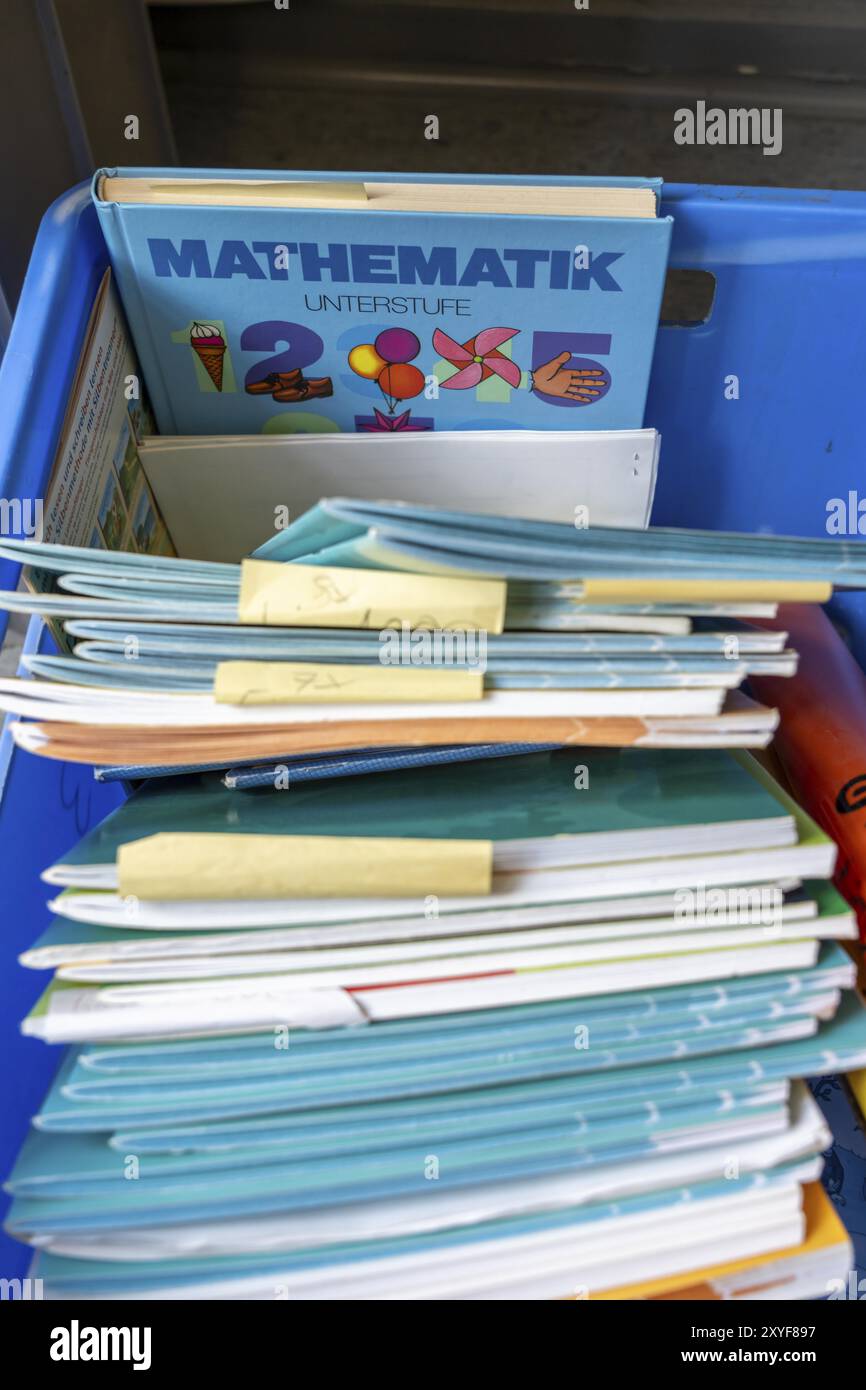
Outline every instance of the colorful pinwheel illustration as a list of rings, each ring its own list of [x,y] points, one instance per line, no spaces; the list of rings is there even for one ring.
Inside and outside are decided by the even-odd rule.
[[[519,387],[521,379],[521,370],[519,366],[499,350],[500,346],[515,336],[520,330],[498,327],[483,330],[462,345],[438,328],[434,332],[432,341],[434,348],[442,358],[458,369],[455,374],[440,383],[442,389],[472,389],[495,374],[513,388]]]

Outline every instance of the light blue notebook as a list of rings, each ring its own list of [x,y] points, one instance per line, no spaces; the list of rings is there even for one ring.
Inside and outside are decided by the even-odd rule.
[[[39,1114],[39,1128],[82,1132],[176,1123],[180,1116],[192,1120],[306,1110],[313,1106],[335,1106],[422,1096],[439,1091],[507,1085],[534,1079],[603,1074],[617,1078],[636,1066],[701,1058],[713,1054],[788,1045],[789,1040],[807,1038],[816,1032],[815,1019],[805,1013],[792,1018],[731,1027],[722,1026],[619,1048],[607,1048],[596,1058],[575,1049],[573,1032],[568,1053],[563,1043],[545,1050],[514,1048],[515,1056],[470,1056],[462,1066],[460,1057],[429,1063],[410,1061],[378,1066],[375,1077],[359,1065],[329,1072],[307,1071],[291,1076],[193,1079],[170,1087],[165,1080],[110,1085],[81,1080],[80,1073],[64,1074],[60,1099],[52,1092]],[[861,1035],[866,1061],[866,1024]]]
[[[99,662],[111,656],[129,661],[128,651],[133,641],[139,658],[180,657],[196,660],[245,658],[291,660],[300,659],[378,661],[382,643],[378,631],[360,629],[308,628],[281,629],[256,626],[216,625],[203,628],[196,624],[71,620],[64,629],[76,642],[76,655]],[[497,660],[571,660],[595,658],[610,659],[662,656],[681,658],[712,655],[729,657],[734,646],[743,655],[773,655],[783,650],[783,634],[725,618],[710,624],[699,618],[692,633],[678,634],[621,631],[607,632],[538,633],[531,631],[486,635],[486,655]],[[563,608],[573,609],[575,605],[563,599]]]
[[[102,1171],[103,1157],[97,1140],[42,1135],[26,1146],[15,1178],[8,1227],[17,1234],[51,1231],[95,1230],[297,1210],[421,1194],[431,1191],[419,1144],[378,1151],[334,1151],[296,1158],[290,1150],[275,1162],[264,1162],[239,1153],[237,1165],[218,1166],[174,1159],[140,1161],[137,1180],[123,1181],[124,1157],[116,1155],[108,1173]],[[618,1125],[614,1119],[520,1126],[495,1134],[473,1134],[434,1141],[439,1168],[436,1189],[440,1193],[479,1182],[493,1183],[645,1159],[674,1149],[678,1132],[684,1148],[699,1149],[724,1140],[725,1133],[737,1132],[737,1116],[703,1112],[693,1117],[693,1125],[663,1120],[655,1134],[637,1133],[630,1124]],[[742,1113],[749,1121],[746,1132],[779,1132],[786,1127],[787,1107],[784,1103]]]
[[[790,675],[795,668],[796,656],[784,648],[784,634],[727,621],[689,633],[510,631],[448,654],[450,666],[482,671],[486,690],[535,689],[670,688],[710,684],[730,688],[749,675]],[[273,629],[242,626],[131,622],[90,622],[73,619],[65,625],[69,636],[76,639],[73,656],[33,655],[24,658],[25,668],[38,677],[82,685],[122,689],[211,691],[220,661],[239,660],[319,661],[380,666],[383,650],[380,632],[325,629]],[[574,623],[573,607],[563,599],[562,624]],[[544,608],[531,617],[547,626],[551,614]],[[89,591],[107,594],[106,585],[88,582]],[[62,583],[82,587],[78,577],[63,576]]]
[[[757,1172],[621,1197],[614,1201],[597,1201],[581,1205],[478,1222],[409,1236],[321,1245],[308,1249],[290,1250],[271,1255],[245,1254],[217,1257],[190,1256],[173,1259],[123,1261],[78,1259],[38,1251],[32,1273],[45,1281],[46,1290],[55,1296],[74,1297],[77,1292],[110,1296],[121,1289],[130,1296],[179,1285],[231,1278],[239,1275],[272,1274],[276,1285],[285,1273],[390,1256],[464,1248],[471,1250],[476,1243],[528,1234],[574,1228],[575,1248],[579,1250],[582,1233],[591,1234],[594,1224],[616,1218],[677,1211],[684,1207],[695,1210],[698,1203],[801,1179],[803,1172],[803,1161],[793,1161]]]
[[[266,541],[254,554],[261,559],[360,567],[485,574],[539,581],[569,578],[664,576],[683,580],[720,577],[824,580],[860,588],[866,581],[866,556],[858,543],[831,539],[804,539],[659,528],[637,531],[502,518],[388,502],[371,503],[353,499],[328,498]]]
[[[802,1011],[764,1024],[697,1028],[687,1035],[685,1023],[674,1030],[676,1037],[648,1038],[617,1048],[576,1048],[575,1026],[587,1027],[586,1012],[572,1003],[570,1017],[561,1017],[546,1045],[521,1047],[513,1027],[484,1051],[482,1034],[471,1053],[467,1038],[440,1036],[431,1027],[427,1054],[412,1045],[387,1064],[376,1039],[381,1025],[376,1025],[369,1054],[343,1052],[343,1046],[299,1056],[292,1072],[252,1079],[246,1075],[220,1075],[220,1058],[213,1055],[214,1073],[182,1067],[173,1080],[169,1071],[144,1069],[140,1076],[122,1071],[99,1082],[75,1052],[67,1058],[41,1110],[37,1125],[45,1130],[87,1131],[176,1126],[193,1122],[302,1111],[335,1106],[409,1100],[449,1092],[451,1104],[480,1105],[482,1088],[563,1078],[561,1084],[574,1086],[575,1098],[600,1092],[608,1098],[627,1096],[629,1085],[678,1086],[677,1075],[666,1073],[664,1058],[703,1058],[710,1082],[717,1085],[712,1054],[739,1051],[768,1060],[790,1047],[806,1047],[815,1025],[805,1000]],[[819,1036],[835,1047],[835,1040],[856,1050],[866,1048],[866,1016],[857,1002],[846,998],[834,1022],[821,1028]],[[731,1086],[762,1076],[744,1061],[717,1059]],[[770,1079],[822,1070],[814,1061],[802,1071],[766,1073]]]
[[[485,691],[510,690],[675,689],[699,686],[733,688],[750,675],[786,676],[792,673],[792,660],[787,657],[749,657],[734,662],[723,655],[672,655],[613,658],[592,657],[555,661],[544,658],[504,659],[492,653],[484,660],[483,683]],[[98,660],[50,655],[27,655],[22,662],[33,676],[79,685],[124,690],[213,692],[219,661],[182,659],[178,657],[153,657],[131,661],[114,652]],[[372,656],[366,659],[327,658],[347,665],[379,665]],[[477,670],[478,662],[474,659],[453,663],[454,669]]]
[[[720,982],[671,986],[650,990],[507,1006],[476,1011],[378,1022],[363,1029],[300,1030],[293,1042],[296,1066],[307,1066],[307,1058],[331,1058],[339,1068],[341,1058],[429,1056],[435,1047],[436,1056],[497,1048],[522,1038],[553,1035],[573,1046],[575,1025],[585,1023],[594,1037],[614,1035],[608,1030],[631,1029],[633,1039],[651,1036],[655,1029],[668,1027],[669,1021],[697,1020],[703,1026],[717,1018],[773,1003],[782,1012],[838,988],[849,988],[854,977],[850,957],[839,944],[823,943],[815,966],[799,970],[738,977]],[[103,1075],[114,1078],[218,1074],[227,1066],[241,1070],[273,1052],[272,1040],[258,1033],[237,1036],[86,1045],[75,1051],[85,1076]],[[285,1069],[289,1054],[281,1053],[277,1063]]]
[[[399,1095],[422,1080],[453,1090],[461,1085],[460,1062],[464,1062],[466,1086],[502,1078],[560,1073],[562,1051],[585,1053],[565,1068],[570,1073],[708,1053],[726,1046],[743,1046],[750,1029],[755,1040],[778,1024],[779,1030],[805,1034],[815,1030],[815,1009],[835,1002],[832,992],[813,999],[807,993],[785,1006],[772,999],[720,1009],[710,1017],[696,1013],[666,1015],[644,1027],[622,1020],[587,1025],[577,1021],[581,1012],[573,1007],[570,1018],[494,1030],[453,1030],[453,1034],[435,1038],[436,1060],[430,1061],[430,1036],[416,1040],[376,1038],[366,1047],[309,1047],[297,1056],[274,1047],[274,1038],[263,1037],[259,1053],[225,1054],[222,1064],[210,1053],[208,1065],[200,1069],[193,1061],[169,1075],[147,1070],[137,1075],[130,1068],[121,1075],[99,1075],[80,1067],[65,1078],[64,1095],[85,1103],[92,1100],[100,1109],[107,1098],[133,1104],[150,1099],[159,1088],[163,1105],[179,1100],[197,1078],[214,1094],[270,1091],[289,1105],[298,1100],[324,1103],[331,1090],[350,1100],[357,1080],[359,1099],[366,1088],[358,1073],[375,1068],[379,1093]]]
[[[857,542],[835,538],[811,539],[658,528],[643,531],[571,525],[439,510],[399,503],[329,497],[265,541],[254,553],[256,558],[274,561],[442,573],[490,574],[522,583],[519,601],[523,606],[562,601],[562,584],[597,578],[812,580],[857,588],[866,585],[866,557]],[[235,621],[240,566],[142,556],[104,560],[117,552],[85,551],[37,542],[5,539],[0,546],[0,556],[60,574],[60,587],[72,596],[3,595],[4,607],[19,603],[68,605],[68,617],[111,617],[104,608],[87,608],[96,598],[115,603],[117,616],[147,616],[219,623]]]
[[[788,1094],[786,1080],[759,1085],[719,1089],[712,1086],[697,1086],[684,1096],[669,1096],[650,1106],[636,1097],[605,1105],[592,1101],[584,1108],[576,1108],[570,1087],[561,1083],[540,1082],[501,1088],[497,1093],[478,1092],[481,1102],[476,1111],[464,1105],[450,1106],[442,1096],[413,1101],[304,1112],[296,1116],[276,1116],[152,1129],[124,1130],[111,1133],[88,1132],[101,1153],[107,1144],[114,1173],[118,1154],[179,1155],[232,1163],[240,1150],[257,1161],[280,1161],[280,1157],[332,1153],[346,1147],[362,1152],[407,1143],[429,1144],[444,1139],[574,1121],[590,1130],[600,1122],[630,1127],[635,1134],[645,1134],[665,1124],[690,1123],[686,1115],[716,1115],[728,1107],[745,1112],[771,1106]]]
[[[190,1144],[148,1150],[134,1141],[124,1154],[99,1134],[55,1135],[31,1129],[5,1187],[13,1195],[43,1198],[84,1196],[114,1190],[129,1152],[135,1152],[139,1161],[137,1180],[157,1191],[160,1184],[176,1178],[251,1172],[260,1168],[316,1166],[344,1183],[348,1162],[359,1158],[373,1167],[378,1163],[417,1168],[418,1149],[432,1147],[454,1173],[471,1171],[473,1143],[491,1160],[495,1154],[512,1154],[531,1150],[551,1154],[570,1138],[575,1159],[588,1164],[615,1151],[623,1156],[662,1151],[680,1142],[711,1142],[717,1133],[746,1120],[784,1126],[787,1114],[787,1087],[779,1086],[760,1091],[692,1098],[682,1103],[665,1103],[636,1112],[578,1116],[566,1104],[506,1104],[476,1116],[439,1115],[414,1118],[410,1123],[392,1115],[390,1123],[360,1123],[347,1113],[343,1123],[325,1124],[294,1133],[270,1134],[268,1143],[246,1141],[243,1136],[199,1148]]]

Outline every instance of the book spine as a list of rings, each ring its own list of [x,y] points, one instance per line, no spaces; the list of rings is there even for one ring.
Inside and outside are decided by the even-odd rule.
[[[128,244],[123,209],[117,204],[104,202],[95,197],[97,211],[111,261],[112,270],[127,319],[147,392],[154,412],[159,432],[163,434],[174,434],[178,433],[170,395],[160,365],[160,358],[154,343],[145,299],[135,267],[135,261]]]

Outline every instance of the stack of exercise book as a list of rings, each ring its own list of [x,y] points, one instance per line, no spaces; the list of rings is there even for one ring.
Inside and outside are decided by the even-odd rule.
[[[303,515],[239,566],[85,550],[35,542],[5,542],[0,553],[58,575],[58,592],[0,595],[5,606],[64,620],[73,654],[27,658],[36,681],[0,681],[0,707],[27,720],[12,727],[17,741],[33,752],[98,764],[162,767],[235,763],[358,748],[516,743],[667,746],[764,746],[772,736],[776,715],[738,692],[749,675],[791,676],[797,662],[782,633],[749,626],[749,617],[771,616],[778,601],[824,602],[836,584],[856,588],[866,583],[866,562],[855,543],[739,536],[686,531],[629,531],[446,512],[398,504],[330,500]]]
[[[851,1262],[845,1240],[808,1244],[801,1186],[817,1181],[830,1133],[798,1076],[866,1063],[866,1020],[853,990],[854,964],[833,938],[852,938],[854,919],[827,881],[834,848],[748,757],[720,751],[588,750],[576,774],[573,749],[255,792],[231,791],[210,774],[149,781],[45,875],[60,890],[54,923],[23,960],[56,976],[24,1027],[30,1035],[73,1044],[11,1176],[10,1231],[39,1247],[37,1273],[56,1296],[515,1298],[598,1295],[619,1287],[711,1270],[740,1262],[785,1250],[790,1288],[817,1294]],[[759,1284],[780,1277],[763,1258]]]
[[[801,1078],[866,1067],[866,1015],[855,990],[854,917],[830,883],[836,848],[747,752],[713,745],[764,741],[718,711],[754,661],[795,666],[784,647],[749,649],[748,613],[725,607],[826,599],[833,583],[864,587],[856,546],[680,532],[599,532],[342,502],[321,504],[240,569],[26,547],[29,559],[60,574],[60,592],[18,602],[100,629],[81,649],[2,689],[21,744],[46,754],[161,769],[47,871],[55,917],[21,962],[55,974],[23,1031],[71,1047],[11,1174],[9,1230],[38,1249],[33,1271],[49,1297],[373,1299],[820,1297],[846,1277],[851,1248],[818,1185],[830,1130]],[[700,638],[695,665],[719,656],[706,681],[656,682],[651,659],[608,648],[602,671],[648,660],[640,681],[592,684],[584,639],[619,635]],[[417,633],[462,635],[465,661],[410,660]],[[494,640],[526,632],[534,652],[503,656],[496,675],[520,681],[490,688]],[[622,728],[650,717],[682,726],[652,737]],[[397,661],[366,655],[397,636]]]

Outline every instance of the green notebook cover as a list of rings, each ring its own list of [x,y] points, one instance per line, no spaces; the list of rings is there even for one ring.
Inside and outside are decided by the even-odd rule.
[[[160,780],[141,788],[57,862],[68,866],[115,863],[118,846],[159,832],[287,834],[512,841],[568,835],[635,832],[787,818],[791,813],[729,753],[709,750],[565,749],[517,757],[355,777],[350,787],[336,789],[325,781],[278,789],[228,790],[217,772]]]

